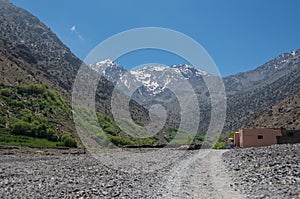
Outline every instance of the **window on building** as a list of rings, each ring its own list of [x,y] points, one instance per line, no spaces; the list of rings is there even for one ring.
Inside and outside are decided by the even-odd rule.
[[[257,139],[263,139],[263,135],[259,135],[258,134]]]

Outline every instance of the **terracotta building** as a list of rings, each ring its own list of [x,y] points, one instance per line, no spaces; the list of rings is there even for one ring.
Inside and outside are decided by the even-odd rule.
[[[243,128],[234,134],[234,146],[245,148],[248,147],[253,147],[268,146],[276,144],[300,143],[300,130],[295,130],[273,129],[247,129]]]

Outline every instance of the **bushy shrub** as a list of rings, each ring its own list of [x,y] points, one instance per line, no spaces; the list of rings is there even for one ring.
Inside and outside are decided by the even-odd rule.
[[[217,142],[213,145],[213,149],[226,149],[226,143],[224,142]]]
[[[67,134],[62,135],[61,140],[64,144],[66,147],[77,147],[77,145],[76,140],[72,137],[70,133],[65,133]]]
[[[47,87],[45,85],[37,84],[31,84],[27,85],[22,85],[18,87],[18,92],[21,93],[36,94],[42,94],[46,92],[47,91]]]
[[[153,145],[157,144],[155,140],[151,138],[139,138],[135,140],[135,143],[140,146],[147,145]]]
[[[50,141],[58,141],[59,139],[59,137],[56,131],[50,128],[49,128],[46,130],[47,134],[47,139]]]
[[[33,122],[34,118],[33,118],[34,116],[31,110],[30,110],[26,108],[22,110],[21,110],[20,114],[21,120],[25,121],[30,123]]]
[[[116,145],[117,146],[133,145],[134,143],[129,139],[124,137],[116,136],[108,136],[108,137],[112,143]]]
[[[10,97],[13,93],[11,89],[7,88],[4,88],[0,90],[0,95],[7,97]]]
[[[118,129],[113,126],[110,126],[108,127],[104,129],[103,129],[105,133],[107,133],[111,135],[116,136],[119,131]]]
[[[29,113],[31,112],[26,110],[22,112],[22,116],[21,119],[16,119],[12,120],[10,125],[11,129],[11,132],[16,135],[21,135],[33,137],[38,138],[44,138],[50,141],[58,141],[58,134],[48,122],[46,119],[42,118],[35,117]]]
[[[22,120],[17,120],[13,121],[11,125],[12,129],[12,133],[16,135],[20,135],[33,136],[33,132],[32,131],[33,129],[30,123],[27,122]]]
[[[38,125],[35,130],[36,130],[36,134],[38,138],[45,138],[49,137],[47,135],[47,128],[48,128],[46,124],[44,123],[42,123]]]
[[[235,131],[234,133],[234,131],[230,131],[228,137],[230,138],[234,138]]]
[[[2,116],[0,116],[0,128],[5,128],[6,127],[6,123],[7,121],[6,117]]]

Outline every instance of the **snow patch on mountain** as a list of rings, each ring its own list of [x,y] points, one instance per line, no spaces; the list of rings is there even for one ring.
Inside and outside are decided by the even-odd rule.
[[[126,71],[122,66],[109,59],[105,59],[105,60],[98,62],[95,64],[91,64],[90,67],[94,70],[99,73],[99,75],[114,83],[115,83],[123,76]]]
[[[185,64],[175,65],[171,66],[157,65],[150,65],[140,68],[128,71],[127,71],[121,66],[109,59],[107,59],[90,66],[95,70],[101,75],[115,84],[118,83],[118,84],[122,83],[126,87],[129,89],[134,86],[134,87],[143,85],[144,88],[151,94],[156,95],[163,91],[172,83],[173,85],[176,84],[180,85],[180,81],[187,80],[194,78],[200,78],[203,76],[210,76],[210,74],[195,67]]]

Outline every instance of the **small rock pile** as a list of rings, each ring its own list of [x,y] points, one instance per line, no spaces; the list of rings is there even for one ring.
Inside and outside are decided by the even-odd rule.
[[[249,198],[264,198],[281,199],[285,198],[294,199],[300,199],[300,144],[294,145],[277,145],[266,147],[262,147],[242,149],[234,149],[223,154],[223,160],[229,168],[229,171],[234,183],[232,186],[239,190]]]

